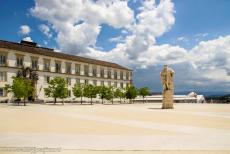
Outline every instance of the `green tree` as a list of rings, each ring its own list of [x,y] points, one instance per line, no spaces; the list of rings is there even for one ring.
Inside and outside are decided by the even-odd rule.
[[[18,101],[18,106],[22,97],[24,101],[24,107],[26,104],[26,98],[28,98],[33,93],[34,89],[30,81],[24,78],[20,77],[13,77],[13,82],[11,86],[10,85],[6,85],[5,88],[7,92],[12,92],[14,96]]]
[[[90,85],[85,85],[84,88],[84,96],[91,99],[90,104],[91,102],[91,106],[93,103],[92,99],[95,98],[96,98],[98,92],[98,88],[96,86],[89,84]]]
[[[140,94],[143,98],[143,104],[144,102],[144,98],[151,93],[150,92],[150,91],[148,87],[143,87],[138,90],[139,96]]]
[[[120,99],[120,103],[121,103],[123,98],[125,98],[125,94],[123,90],[119,88],[118,87],[115,91],[114,96],[115,98],[119,98]]]
[[[133,98],[134,99],[137,97],[138,91],[135,87],[131,85],[132,86],[130,86],[126,88],[125,97],[130,100],[130,104],[131,103],[133,102]]]
[[[107,87],[103,86],[99,86],[98,88],[99,92],[99,96],[102,101],[102,105],[103,103],[104,105],[104,101],[103,101],[106,97],[107,93]]]
[[[54,98],[54,104],[56,104],[57,100],[57,98],[63,99],[68,97],[68,91],[67,84],[65,79],[60,77],[56,77],[50,81],[48,87],[46,88],[44,88],[45,94],[46,96]],[[64,104],[63,100],[62,103]]]
[[[80,84],[75,84],[72,90],[74,95],[76,98],[80,97],[81,99],[81,105],[82,103],[82,98],[84,95],[84,85]]]

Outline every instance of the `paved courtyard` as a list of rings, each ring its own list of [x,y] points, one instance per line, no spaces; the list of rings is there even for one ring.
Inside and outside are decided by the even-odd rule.
[[[109,153],[151,153],[192,153],[214,153],[230,153],[230,104],[175,104],[175,109],[171,110],[161,110],[161,103],[149,103],[147,104],[129,104],[107,105],[81,105],[75,104],[55,105],[40,105],[30,104],[27,106],[15,106],[3,104],[0,105],[0,153],[20,153],[24,150],[25,153],[33,151],[56,151],[56,153]]]

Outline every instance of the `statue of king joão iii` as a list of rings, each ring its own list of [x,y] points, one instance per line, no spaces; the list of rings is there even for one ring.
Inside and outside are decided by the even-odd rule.
[[[174,88],[174,84],[173,79],[174,75],[174,71],[166,65],[164,65],[163,70],[161,72],[160,77],[161,75],[162,89],[162,94],[163,98],[162,103],[162,109],[173,109],[173,102]]]

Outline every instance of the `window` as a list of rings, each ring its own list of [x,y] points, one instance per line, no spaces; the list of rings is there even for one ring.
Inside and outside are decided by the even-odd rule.
[[[121,84],[120,82],[120,87],[123,88],[124,87],[122,82]]]
[[[88,84],[89,80],[87,78],[85,81],[86,86]]]
[[[68,85],[71,85],[71,78],[68,78],[67,76],[66,81]]]
[[[93,83],[96,87],[97,85],[97,80],[93,80]]]
[[[120,79],[123,79],[123,71],[120,71]]]
[[[129,80],[129,72],[126,72],[126,80]]]
[[[85,76],[89,76],[89,66],[88,65],[84,65],[84,74]]]
[[[105,69],[101,68],[100,73],[100,77],[102,77],[103,79],[104,75],[104,70]]]
[[[71,90],[68,90],[68,97],[71,97]]]
[[[75,73],[78,75],[80,75],[80,64],[76,64],[75,67]]]
[[[101,86],[104,86],[104,81],[101,81]]]
[[[76,79],[76,84],[80,84],[80,79]]]
[[[0,97],[3,96],[4,96],[4,88],[0,88]]]
[[[45,76],[44,78],[44,82],[47,83],[51,82],[50,81],[50,77],[49,76]]]
[[[117,79],[117,71],[114,71],[114,79]]]
[[[57,73],[61,73],[61,63],[59,62],[55,62],[55,72]]]
[[[0,55],[0,64],[1,66],[5,66],[6,64],[6,55],[2,53]]]
[[[114,82],[114,87],[118,88],[117,87],[117,82]]]
[[[16,61],[16,66],[19,67],[23,67],[23,56],[17,56]]]
[[[44,59],[44,69],[43,67],[44,71],[50,71],[50,60],[46,59]]]
[[[33,70],[37,70],[38,68],[38,59],[36,58],[32,58],[31,62],[32,60],[32,68]]]
[[[6,72],[0,72],[0,81],[7,81],[6,78],[7,80],[6,73]]]
[[[93,67],[93,76],[96,77],[97,75],[97,68],[95,67]]]
[[[71,63],[66,63],[66,72],[67,74],[71,74]]]
[[[111,70],[108,70],[107,74],[109,79],[110,77],[111,79]]]
[[[111,81],[108,81],[108,86],[111,86]]]

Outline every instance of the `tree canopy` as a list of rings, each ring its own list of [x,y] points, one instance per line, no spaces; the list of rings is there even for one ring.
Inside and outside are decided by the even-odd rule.
[[[46,96],[54,98],[54,104],[56,104],[57,100],[57,98],[63,99],[68,97],[68,91],[67,84],[65,79],[60,77],[56,77],[50,81],[48,87],[46,88],[44,88],[45,94]]]

